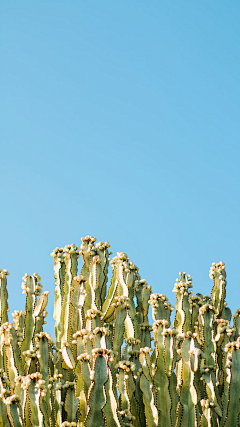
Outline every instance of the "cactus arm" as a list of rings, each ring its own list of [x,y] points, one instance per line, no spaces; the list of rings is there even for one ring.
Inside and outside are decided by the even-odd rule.
[[[214,286],[213,286],[211,295],[212,297],[212,303],[216,311],[217,317],[221,317],[222,312],[225,305],[226,289],[226,275],[225,266],[223,262],[217,263],[219,264],[213,263],[209,273],[210,277],[214,282]]]
[[[79,256],[79,250],[75,249],[75,245],[69,245],[64,248],[65,253],[64,257],[66,269],[65,270],[65,279],[64,283],[62,303],[61,312],[61,321],[62,325],[61,336],[61,340],[62,346],[66,340],[70,344],[72,340],[72,336],[73,332],[71,331],[70,324],[70,319],[71,315],[70,311],[71,307],[70,302],[71,292],[73,283],[73,279],[77,274],[77,260]]]
[[[20,349],[23,340],[25,323],[25,311],[23,311],[15,310],[13,314],[12,313],[13,317],[14,328],[16,331],[18,339],[18,344]]]
[[[143,318],[143,322],[149,323],[148,322],[148,318],[149,304],[149,300],[151,296],[152,292],[152,290],[151,286],[148,286],[146,282],[142,288],[142,302]]]
[[[219,425],[219,421],[217,420],[216,415],[213,409],[214,407],[214,405],[212,401],[208,399],[204,400],[203,398],[201,401],[202,410],[201,423],[201,427],[218,427]]]
[[[227,417],[229,401],[229,397],[231,378],[231,372],[229,364],[226,364],[225,368],[226,372],[226,374],[223,392],[222,395],[222,403],[223,401],[222,408],[222,417],[220,426],[223,427],[226,421]]]
[[[132,263],[128,264],[128,259],[127,255],[121,252],[118,252],[117,257],[114,257],[111,264],[113,271],[112,281],[109,290],[108,295],[103,305],[103,309],[104,316],[103,318],[105,322],[109,322],[113,319],[114,307],[112,305],[115,295],[129,297],[129,291],[128,287],[132,289],[133,280],[134,276],[131,270],[135,270],[137,268],[131,264]],[[133,302],[130,307],[131,311],[131,316],[133,320],[135,312],[135,308]]]
[[[54,310],[53,317],[55,321],[55,332],[56,344],[57,348],[61,349],[61,336],[62,332],[61,313],[62,302],[64,297],[63,292],[63,287],[64,287],[66,267],[65,266],[63,253],[63,249],[57,247],[51,254],[54,260],[54,266],[55,288],[55,293]]]
[[[120,406],[121,410],[120,413],[122,416],[124,425],[131,420],[135,420],[137,415],[136,402],[133,396],[135,390],[135,386],[133,378],[132,373],[135,369],[135,365],[131,362],[125,360],[121,360],[115,367],[119,371],[117,375],[117,385],[120,395]]]
[[[20,416],[19,409],[16,403],[14,402],[10,405],[12,406],[8,405],[8,417],[10,421],[12,427],[22,427],[23,425],[22,420]]]
[[[33,341],[34,337],[36,319],[34,315],[34,312],[36,304],[37,292],[38,294],[37,278],[35,275],[31,276],[25,275],[23,279],[24,279],[22,286],[23,290],[26,294],[26,315],[25,320],[24,339],[22,343],[21,350],[22,355],[25,351],[33,349],[34,345]]]
[[[176,283],[173,290],[176,294],[177,301],[176,304],[176,313],[173,325],[177,331],[179,335],[183,335],[184,332],[190,331],[192,326],[191,323],[192,318],[190,310],[190,300],[189,296],[191,295],[192,291],[189,292],[189,288],[192,288],[192,281],[191,276],[184,273],[180,272],[180,279],[177,279]]]
[[[24,408],[24,416],[25,422],[27,427],[30,426],[43,427],[43,414],[40,409],[40,398],[41,394],[44,394],[44,388],[42,384],[42,377],[40,373],[33,373],[35,374],[28,375],[24,378],[24,382],[22,386],[25,391],[25,396],[26,396]]]
[[[131,303],[129,304],[128,302],[127,308],[127,312],[126,317],[124,321],[124,325],[125,329],[124,334],[124,338],[127,339],[132,338],[139,339],[140,333],[139,325],[138,324],[136,318],[131,312]],[[130,305],[130,309],[129,307]]]
[[[93,358],[92,353],[93,347],[92,340],[92,336],[91,332],[88,332],[84,337],[84,351],[88,356],[88,360],[91,367],[92,367],[93,363]],[[88,382],[87,378],[86,381]]]
[[[3,384],[2,378],[0,376],[0,427],[9,427],[11,426],[7,413],[7,407],[3,400],[4,400],[4,396],[6,389]]]
[[[191,327],[192,332],[195,332],[195,326],[198,326],[198,320],[199,310],[200,308],[203,304],[203,302],[200,296],[198,295],[191,295],[190,298],[190,306],[192,313],[192,317],[191,321],[192,329]]]
[[[62,423],[62,414],[61,395],[61,390],[62,386],[61,379],[62,375],[60,374],[54,374],[54,376],[52,379],[52,385],[53,383],[52,390],[52,402],[53,402],[52,406],[56,425],[56,427],[60,427]]]
[[[216,378],[214,372],[213,372],[207,368],[202,368],[204,381],[206,385],[206,392],[209,399],[209,401],[213,402],[215,409],[215,411],[221,418],[222,414],[222,407],[221,402],[216,384]]]
[[[63,342],[62,355],[64,361],[66,365],[69,369],[74,369],[75,367],[75,361],[70,347],[68,343],[69,342]]]
[[[134,285],[134,289],[137,300],[137,304],[136,310],[134,315],[135,337],[140,339],[142,347],[151,346],[151,341],[150,326],[148,321],[149,299],[152,291],[151,287],[147,285],[146,280],[135,280]]]
[[[104,356],[96,353],[94,363],[92,374],[92,382],[89,391],[89,401],[88,399],[89,411],[85,421],[86,427],[101,427],[105,424],[102,410],[106,403],[106,398],[104,386],[108,379],[108,376],[106,360]]]
[[[112,304],[116,295],[117,290],[118,286],[118,280],[116,274],[116,262],[114,258],[111,263],[111,264],[113,271],[113,277],[112,275],[111,285],[109,289],[107,297],[104,302],[102,310],[104,314],[103,321],[107,322],[111,321],[113,319],[114,307]]]
[[[40,315],[45,309],[47,305],[48,299],[48,297],[49,291],[45,291],[40,297],[37,305],[34,311],[34,316],[36,317]]]
[[[12,395],[5,399],[4,398],[4,402],[7,407],[7,412],[10,423],[12,427],[21,427],[23,426],[23,422],[21,414],[21,411],[19,403],[20,403],[18,396],[14,395]]]
[[[84,287],[85,279],[80,275],[81,276],[76,276],[74,279],[74,284],[72,293],[71,298],[72,309],[71,310],[71,323],[72,337],[78,331],[79,331],[83,328],[84,324],[83,314],[84,300],[85,302],[86,293]]]
[[[186,335],[183,342],[181,356],[183,361],[182,370],[182,385],[180,393],[180,400],[182,407],[181,425],[185,426],[198,426],[198,416],[196,412],[195,408],[197,404],[198,400],[197,392],[194,383],[194,379],[195,373],[191,369],[191,365],[190,361],[191,355],[191,351],[193,351],[195,347],[194,345],[194,341],[191,337],[191,332],[189,331]]]
[[[40,315],[36,317],[35,330],[35,336],[40,333],[43,332],[43,325],[47,323],[45,320],[45,319],[47,316],[48,313],[45,309]]]
[[[20,355],[20,351],[17,342],[18,338],[16,332],[11,323],[6,323],[1,326],[0,330],[0,334],[2,339],[2,344],[4,344],[3,349],[5,364],[9,381],[11,385],[11,389],[14,390],[15,386],[16,378],[20,375],[25,375]]]
[[[37,357],[38,357],[40,373],[44,382],[44,385],[46,390],[44,394],[41,398],[41,409],[43,413],[44,411],[45,417],[45,422],[47,425],[47,420],[49,420],[51,416],[51,408],[50,404],[51,400],[50,387],[50,371],[49,367],[50,363],[50,353],[51,351],[50,344],[53,344],[51,337],[49,334],[42,332],[36,336],[37,344],[36,343],[37,351]]]
[[[128,287],[126,281],[126,275],[124,263],[125,263],[129,260],[128,259],[127,255],[122,252],[118,252],[117,255],[118,255],[117,270],[116,272],[119,283],[118,291],[118,295],[123,296],[121,295],[129,297],[128,296]]]
[[[65,400],[64,406],[65,410],[67,413],[67,420],[70,424],[71,423],[76,421],[76,416],[78,408],[79,403],[77,398],[76,397],[75,393],[74,384],[70,383],[71,384],[67,384],[68,387]]]
[[[152,316],[154,321],[165,319],[167,319],[167,302],[168,300],[165,295],[157,293],[153,294],[151,294],[149,302],[152,306]]]
[[[159,413],[159,424],[158,422],[159,427],[171,427],[171,398],[169,388],[169,380],[166,372],[164,356],[165,344],[166,346],[165,337],[166,337],[165,330],[165,324],[167,324],[167,320],[159,320],[154,323],[154,337],[156,341],[156,355],[155,370],[153,380],[156,389],[157,401],[157,406]]]
[[[135,381],[133,374],[135,370],[135,364],[129,361],[123,360],[115,366],[115,370],[119,368],[119,375],[118,380],[119,391],[121,395],[121,410],[122,408],[121,414],[126,418],[133,423],[134,427],[139,425],[139,420],[138,407],[135,395],[136,386]],[[125,418],[124,421],[125,424]]]
[[[151,340],[152,340],[151,336],[151,332],[152,328],[149,324],[145,323],[141,323],[140,325],[139,323],[140,334],[139,339],[140,337],[141,347],[150,347],[151,345]]]
[[[94,242],[97,240],[91,236],[87,236],[84,238],[82,238],[81,253],[83,257],[83,266],[81,271],[81,275],[85,280],[85,286],[86,296],[84,305],[83,309],[84,315],[84,319],[88,310],[91,309],[92,305],[92,301],[91,288],[89,282],[89,270],[92,258],[92,257],[96,255],[96,251],[95,249]]]
[[[147,426],[150,427],[154,427],[158,426],[158,412],[157,408],[155,404],[155,400],[153,391],[153,387],[150,381],[146,378],[144,374],[142,374],[140,378],[140,388],[143,394],[143,401],[145,409],[145,414],[147,422]]]
[[[238,308],[235,313],[233,317],[234,319],[235,336],[235,340],[237,340],[237,339],[240,335],[240,308]]]
[[[138,405],[135,396],[136,387],[132,372],[130,370],[130,375],[128,375],[127,384],[127,390],[130,400],[130,409],[132,417],[132,421],[131,421],[134,426],[135,427],[139,426],[140,421],[139,418],[139,414]]]
[[[0,326],[4,323],[8,322],[8,313],[9,309],[8,304],[8,300],[7,281],[7,275],[9,275],[8,271],[6,270],[0,270]]]
[[[140,349],[139,351],[140,340],[138,340],[133,338],[129,338],[125,340],[126,344],[123,350],[123,358],[128,361],[132,362],[135,367],[133,371],[135,384],[134,389],[134,393],[132,399],[130,400],[131,410],[132,413],[135,418],[133,424],[140,425],[145,425],[145,421],[144,406],[142,400],[142,392],[140,388],[140,376],[142,371],[141,364],[139,359]]]
[[[171,418],[172,426],[174,426],[175,427],[176,423],[176,410],[178,403],[178,397],[176,389],[177,385],[177,383],[176,374],[173,372],[169,380],[169,390],[171,398]]]
[[[206,389],[207,395],[210,401],[214,403],[215,407],[215,412],[220,416],[222,416],[221,402],[218,389],[216,385],[216,378],[215,374],[216,364],[216,344],[214,334],[214,329],[213,325],[214,319],[214,315],[216,311],[213,306],[207,303],[202,306],[199,311],[201,323],[203,328],[203,338],[204,366],[202,367],[203,377],[206,384]]]
[[[141,368],[142,374],[140,376],[139,386],[142,393],[142,401],[144,405],[144,409],[147,425],[153,426],[158,425],[159,421],[159,417],[158,410],[156,404],[157,403],[155,387],[153,381],[152,375],[154,375],[154,371],[151,363],[151,359],[149,354],[151,349],[147,347],[140,349],[140,354],[139,359],[142,367]]]
[[[213,324],[214,320],[214,314],[215,310],[210,304],[206,304],[201,307],[199,311],[201,318],[200,318],[203,329],[203,349],[205,356],[205,365],[210,366],[208,365],[215,367],[216,361],[216,344],[214,334]]]
[[[89,284],[91,291],[91,302],[92,300],[91,308],[96,310],[101,308],[101,291],[100,286],[101,266],[101,262],[99,257],[98,256],[94,256],[91,263],[89,267]]]
[[[10,386],[13,391],[15,387],[15,379],[18,375],[18,372],[15,365],[14,361],[14,357],[13,350],[10,341],[11,340],[7,341],[6,339],[4,347],[6,359],[6,365],[8,377],[11,385]],[[8,325],[9,325],[9,328],[11,328],[11,324],[6,324],[3,326]],[[10,333],[8,337],[7,336],[8,340],[10,337]]]
[[[88,310],[85,317],[86,319],[86,330],[89,331],[89,335],[90,341],[93,337],[91,333],[96,327],[101,327],[102,325],[102,318],[103,314],[102,312],[98,310],[97,310],[92,309]]]
[[[88,392],[91,385],[91,381],[90,377],[91,373],[89,359],[87,359],[86,356],[83,360],[82,367],[82,376],[84,383],[84,387],[85,395],[88,396]]]
[[[75,373],[77,377],[76,392],[76,396],[79,401],[79,409],[80,415],[79,422],[83,424],[87,414],[87,395],[85,392],[84,382],[82,374],[83,361],[79,360],[76,366]],[[85,355],[85,357],[87,356],[89,355]]]
[[[133,298],[134,288],[133,289],[134,272],[136,268],[131,262],[129,265],[127,255],[121,252],[118,255],[116,262],[115,260],[116,266],[116,276],[118,281],[118,285],[117,290],[118,296],[123,297],[129,298],[128,303],[128,307],[127,314],[126,318],[124,322],[125,330],[125,338],[135,337],[138,338],[139,334],[139,329],[138,324],[135,318],[136,310],[133,302]],[[113,311],[115,307],[111,305]],[[106,316],[104,316],[104,320],[107,320]],[[110,315],[111,319],[112,312],[111,310]]]
[[[226,379],[226,375],[227,377],[225,366],[227,354],[224,350],[226,345],[230,342],[229,332],[231,329],[228,321],[227,321],[223,319],[216,319],[217,324],[217,328],[215,337],[216,347],[217,347],[216,351],[217,359],[216,380],[218,384],[218,388],[220,396],[222,399],[223,390]]]
[[[137,372],[135,376],[136,378],[136,386],[135,397],[137,402],[139,417],[139,425],[142,426],[142,425],[145,426],[146,422],[144,408],[143,398],[143,394],[140,387],[141,367]]]
[[[87,280],[88,280],[89,274],[89,266],[91,262],[91,257],[95,252],[95,248],[94,244],[96,240],[97,239],[91,236],[86,236],[85,238],[81,238],[82,242],[81,248],[81,252],[83,256],[83,266],[81,271],[81,275]]]
[[[117,386],[120,394],[121,408],[123,410],[128,410],[130,403],[128,399],[128,397],[126,389],[125,376],[123,364],[123,360],[120,365],[120,363],[115,366],[115,369],[120,368],[119,371],[119,373],[117,375]]]
[[[74,336],[76,342],[77,352],[76,350],[77,356],[77,364],[75,370],[75,375],[77,376],[76,391],[76,396],[79,401],[79,409],[80,415],[79,422],[81,426],[85,425],[83,424],[87,414],[87,401],[88,391],[91,384],[90,375],[90,363],[89,365],[90,355],[86,352],[84,352],[84,339],[87,335],[87,332],[84,330],[76,332]]]
[[[107,400],[105,405],[103,409],[103,411],[105,418],[107,427],[122,427],[122,421],[118,413],[118,406],[116,393],[113,382],[113,377],[114,373],[110,367],[108,367],[108,381],[106,382],[104,386]]]
[[[220,426],[229,427],[239,424],[240,408],[239,404],[240,392],[240,338],[238,338],[237,341],[227,344],[226,347],[227,356],[226,369],[228,375],[226,381],[228,383],[227,388],[228,393],[225,393],[224,409],[225,409],[223,418],[222,418]]]
[[[106,291],[107,279],[109,260],[109,256],[110,254],[108,249],[110,246],[108,242],[102,243],[104,242],[100,242],[96,244],[96,248],[97,254],[98,255],[101,262],[101,271],[99,283],[100,301],[100,305],[99,309],[102,310],[102,308],[106,295]]]
[[[40,390],[38,389],[34,386],[34,382],[32,382],[29,387],[28,392],[28,393],[30,400],[30,402],[31,422],[33,426],[37,426],[42,427],[43,425],[43,414],[40,409]]]
[[[129,313],[128,312],[124,322],[125,332],[125,338],[130,338],[135,336],[134,328],[132,320],[130,316],[129,317]]]
[[[150,356],[149,354],[152,349],[148,347],[144,347],[146,348],[140,348],[140,353],[139,358],[143,372],[147,379],[151,382],[152,382],[152,369]]]
[[[73,335],[74,341],[73,339],[72,344],[76,344],[76,357],[80,356],[83,352],[84,354],[84,337],[86,336],[87,332],[87,331],[83,329],[78,331]]]
[[[168,328],[164,332],[164,337],[165,335],[164,344],[164,356],[165,370],[167,377],[171,377],[175,367],[177,356],[176,349],[175,351],[176,343],[176,338],[177,332],[173,329]]]
[[[137,302],[136,312],[136,316],[138,320],[138,323],[142,323],[143,321],[143,300],[142,302],[143,296],[143,287],[146,283],[146,281],[145,279],[141,280],[137,280],[137,278],[134,283],[134,290]]]

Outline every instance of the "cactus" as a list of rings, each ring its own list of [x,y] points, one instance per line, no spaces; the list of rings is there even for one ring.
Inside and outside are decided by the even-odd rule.
[[[120,252],[111,260],[112,278],[108,289],[109,243],[97,242],[95,238],[87,235],[82,241],[81,248],[69,244],[64,248],[56,248],[51,255],[54,259],[55,294],[54,314],[55,326],[55,342],[45,330],[47,311],[48,291],[42,292],[41,278],[36,274],[24,276],[22,287],[26,297],[26,310],[13,312],[13,323],[9,322],[8,311],[7,270],[0,270],[0,427],[62,427],[66,426],[89,427],[240,427],[240,309],[233,315],[233,326],[230,325],[231,312],[226,303],[226,275],[224,263],[213,263],[209,274],[213,282],[211,296],[197,294],[193,296],[191,276],[181,272],[172,291],[176,293],[176,312],[171,326],[171,314],[174,309],[164,294],[152,294],[152,289],[140,275],[138,270],[125,253]],[[78,257],[82,257],[83,265],[78,275]],[[149,305],[152,309],[153,327],[149,322]]]

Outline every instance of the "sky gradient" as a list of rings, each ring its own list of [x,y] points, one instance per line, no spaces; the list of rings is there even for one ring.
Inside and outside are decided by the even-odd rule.
[[[52,317],[54,293],[53,260],[49,255],[55,247],[73,243],[80,245],[82,236],[93,235],[100,241],[109,241],[113,253],[125,251],[155,292],[164,293],[175,306],[175,295],[172,290],[179,271],[185,271],[192,276],[194,293],[210,294],[212,285],[208,272],[212,262],[225,261],[227,276],[227,302],[233,313],[239,306],[239,248],[240,214],[239,188],[240,178],[239,164],[240,150],[239,132],[240,90],[239,21],[240,1],[130,1],[27,1],[16,2],[2,1],[0,7],[1,102],[1,194],[0,267],[10,271],[8,283],[10,310],[23,309],[25,299],[21,292],[21,279],[24,274],[37,272],[42,278],[43,290],[49,290],[48,330],[53,331]]]

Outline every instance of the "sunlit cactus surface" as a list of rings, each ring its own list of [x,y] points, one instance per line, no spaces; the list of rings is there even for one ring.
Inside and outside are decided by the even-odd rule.
[[[8,313],[7,270],[0,270],[0,321],[0,427],[17,426],[36,427],[74,426],[83,427],[201,427],[240,427],[240,308],[233,316],[233,326],[230,325],[231,312],[226,303],[226,275],[224,262],[213,264],[210,270],[210,276],[213,281],[211,296],[199,294],[193,295],[191,276],[181,272],[173,290],[176,294],[175,316],[171,325],[171,312],[175,309],[162,293],[153,294],[151,287],[140,276],[138,268],[131,262],[125,253],[120,252],[110,261],[109,243],[97,242],[92,236],[83,237],[81,248],[69,245],[62,249],[57,247],[51,254],[54,260],[55,292],[54,314],[55,326],[55,341],[45,330],[45,323],[48,292],[43,292],[38,274],[24,275],[22,287],[26,297],[26,311],[14,311],[13,322],[9,323]],[[109,261],[112,269],[112,278],[108,286],[108,275]],[[82,256],[82,267],[78,276],[78,258]],[[152,311],[153,325],[149,323],[149,305]]]

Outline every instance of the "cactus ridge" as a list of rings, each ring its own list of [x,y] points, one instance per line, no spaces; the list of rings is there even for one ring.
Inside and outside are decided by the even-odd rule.
[[[7,270],[0,270],[0,427],[66,427],[240,427],[240,308],[233,316],[233,327],[230,324],[232,314],[226,303],[226,274],[224,262],[213,263],[210,269],[210,277],[213,281],[211,296],[199,294],[193,295],[191,276],[181,271],[173,289],[176,295],[176,312],[171,326],[171,314],[174,309],[166,296],[160,293],[152,294],[152,288],[140,276],[138,268],[131,262],[125,253],[120,252],[110,261],[109,243],[98,242],[91,236],[86,236],[82,241],[80,249],[73,244],[53,250],[55,286],[54,318],[55,322],[55,340],[44,330],[49,291],[42,292],[41,278],[36,274],[23,276],[22,290],[26,295],[26,306],[24,311],[14,310],[13,323],[9,323],[8,312]],[[112,276],[109,288],[107,288],[109,262],[112,268]],[[78,260],[81,256],[83,263],[80,274],[78,274]],[[153,326],[149,322],[149,305],[152,310]]]

